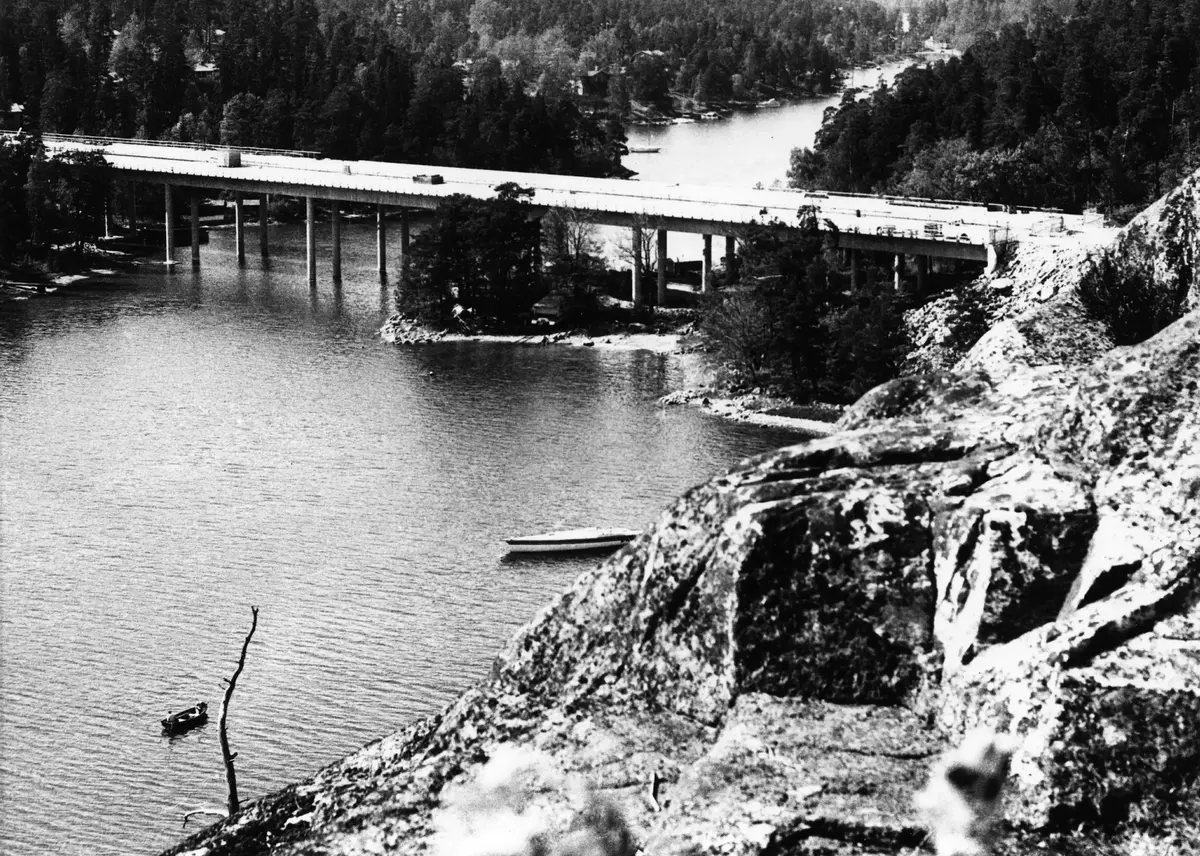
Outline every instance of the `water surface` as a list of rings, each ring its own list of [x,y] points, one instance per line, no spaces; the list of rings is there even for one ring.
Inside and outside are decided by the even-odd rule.
[[[482,677],[504,641],[590,563],[586,558],[505,561],[501,543],[507,535],[580,525],[648,526],[673,497],[741,458],[795,440],[795,434],[722,422],[687,408],[658,408],[654,399],[684,381],[678,361],[651,353],[464,343],[406,350],[381,343],[376,333],[392,302],[375,277],[372,227],[349,225],[344,287],[306,287],[300,227],[272,228],[272,267],[236,269],[229,231],[214,232],[200,273],[149,265],[111,286],[0,306],[0,853],[119,854],[155,852],[180,838],[182,812],[225,799],[215,715],[256,604],[261,618],[231,710],[230,731],[244,800],[278,788],[439,707]],[[202,698],[211,705],[211,724],[178,738],[161,737],[158,719]]]

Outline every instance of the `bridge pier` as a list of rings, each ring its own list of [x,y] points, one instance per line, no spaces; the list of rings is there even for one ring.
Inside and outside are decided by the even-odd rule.
[[[701,292],[706,293],[710,292],[712,288],[712,234],[702,234],[703,244],[703,249],[701,273]]]
[[[667,276],[667,257],[668,235],[666,229],[657,229],[657,305],[665,307],[668,301]]]
[[[400,261],[399,268],[402,281],[405,274],[405,269],[407,262],[410,238],[410,216],[408,208],[402,208],[400,214]]]
[[[541,218],[535,218],[532,222],[532,233],[533,244],[532,248],[533,258],[533,264],[535,276],[541,277],[543,265],[542,244],[542,223]]]
[[[136,198],[137,186],[134,181],[126,181],[125,185],[127,196],[124,201],[125,214],[130,232],[134,232],[137,227],[137,209]]]
[[[850,260],[850,274],[851,288],[855,290],[861,287],[861,253],[856,249],[848,249]]]
[[[916,287],[918,295],[924,295],[926,291],[927,276],[929,271],[929,257],[925,255],[916,255]]]
[[[245,228],[244,205],[243,197],[241,193],[236,193],[235,198],[235,240],[237,263],[240,269],[246,267],[245,256]]]
[[[307,196],[306,201],[306,264],[309,287],[313,289],[316,285],[316,251],[315,228],[315,197]]]
[[[726,285],[731,285],[736,283],[740,280],[739,261],[736,254],[736,237],[728,234],[725,238],[726,246],[725,262],[726,276]]]
[[[194,190],[190,197],[191,254],[191,265],[193,269],[199,269],[201,265],[200,260],[200,238],[199,197]]]
[[[997,245],[994,241],[989,241],[986,246],[986,251],[987,255],[985,273],[989,274],[993,274],[997,271],[999,264],[999,257]]]
[[[342,260],[341,256],[342,226],[340,203],[334,199],[332,204],[331,217],[332,239],[332,279],[335,284],[340,284],[342,280]]]
[[[260,254],[264,262],[268,257],[268,239],[267,230],[269,215],[268,194],[259,194],[258,200],[259,222],[259,238]]]
[[[631,284],[631,298],[634,306],[643,306],[647,303],[642,276],[642,255],[641,232],[639,226],[634,226],[632,230],[633,262]]]
[[[165,184],[165,262],[169,269],[173,271],[175,246],[175,236],[174,232],[175,218],[173,187],[169,184]]]
[[[386,267],[387,259],[387,239],[386,222],[384,216],[384,206],[378,203],[376,207],[377,233],[377,270],[381,281],[386,281],[387,277]]]
[[[903,253],[895,253],[893,260],[893,285],[895,291],[900,292],[903,288],[903,278],[905,270],[905,257]]]

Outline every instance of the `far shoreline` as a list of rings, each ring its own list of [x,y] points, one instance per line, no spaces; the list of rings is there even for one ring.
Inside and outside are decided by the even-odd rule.
[[[692,358],[699,361],[703,356],[683,348],[684,333],[676,332],[659,332],[636,330],[618,330],[594,335],[579,329],[549,329],[530,334],[461,333],[440,331],[426,331],[416,338],[397,337],[390,322],[380,330],[381,340],[392,345],[416,345],[484,342],[532,347],[557,346],[590,348],[613,351],[646,351],[682,360]],[[796,431],[814,437],[823,437],[835,432],[835,420],[841,409],[832,405],[819,405],[807,409],[832,418],[824,419],[788,415],[777,411],[797,408],[791,400],[763,394],[760,390],[736,395],[704,384],[671,391],[657,400],[660,407],[690,405],[708,414],[731,421]]]

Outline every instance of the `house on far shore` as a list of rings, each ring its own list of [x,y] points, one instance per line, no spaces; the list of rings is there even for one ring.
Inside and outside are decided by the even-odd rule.
[[[24,121],[24,115],[23,104],[12,103],[7,109],[0,110],[0,131],[15,131],[21,129]]]
[[[612,75],[609,71],[597,68],[581,75],[577,82],[577,95],[589,98],[603,98],[607,96],[609,84]]]

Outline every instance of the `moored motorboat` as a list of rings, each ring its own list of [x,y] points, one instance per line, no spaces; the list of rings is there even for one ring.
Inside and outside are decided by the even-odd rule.
[[[171,735],[183,733],[193,728],[203,724],[207,721],[207,702],[200,702],[194,706],[178,713],[169,713],[167,717],[161,720],[163,732]]]
[[[584,528],[508,538],[506,544],[511,552],[556,552],[613,549],[632,540],[638,533],[634,529],[585,527]]]

